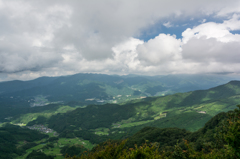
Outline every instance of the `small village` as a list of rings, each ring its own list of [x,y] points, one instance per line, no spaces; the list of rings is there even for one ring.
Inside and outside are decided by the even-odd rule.
[[[57,136],[58,136],[58,133],[54,131],[54,130],[44,126],[45,125],[35,125],[31,126],[28,126],[26,127],[32,130],[37,130],[44,133],[55,133],[52,135]]]

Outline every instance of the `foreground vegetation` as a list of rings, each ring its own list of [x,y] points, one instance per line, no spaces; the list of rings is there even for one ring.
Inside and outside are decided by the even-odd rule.
[[[126,147],[128,141],[124,140],[120,142],[113,141],[109,141],[102,144],[97,147],[90,152],[84,152],[80,157],[74,156],[65,158],[72,159],[113,159],[111,158],[120,159],[149,159],[147,158],[156,159],[201,159],[206,158],[213,159],[220,158],[225,159],[229,159],[240,158],[240,105],[238,105],[238,109],[231,111],[226,114],[220,114],[208,122],[205,127],[194,133],[190,133],[185,136],[189,141],[185,139],[179,140],[180,143],[177,142],[176,145],[172,146],[169,144],[163,146],[158,142],[153,142],[149,143],[149,141],[145,139],[145,143],[140,146],[135,145],[133,148]],[[203,143],[202,148],[203,149],[199,149],[199,139]],[[168,134],[169,136],[178,133],[173,131],[172,133]],[[147,128],[146,129],[141,131],[146,133]],[[150,135],[153,131],[149,131]],[[163,136],[167,136],[166,134]],[[199,137],[196,135],[200,135]]]
[[[205,126],[197,131],[193,132],[178,128],[166,128],[146,127],[127,139],[121,140],[109,140],[106,142],[102,143],[95,147],[86,141],[79,138],[69,138],[49,137],[36,131],[8,124],[1,128],[0,133],[0,138],[1,142],[0,147],[0,158],[31,158],[62,159],[64,155],[69,159],[91,159],[100,158],[109,159],[114,158],[118,159],[125,158],[133,159],[154,158],[166,158],[170,159],[181,158],[190,158],[194,159],[203,158],[240,158],[240,105],[238,105],[238,109],[236,109],[227,113],[222,112],[215,116],[205,124]],[[98,129],[98,131],[108,131],[104,129]]]
[[[30,130],[26,128],[24,128],[17,126],[9,124],[8,124],[3,127],[0,128],[0,158],[6,159],[13,158],[25,154],[27,149],[28,149],[37,145],[38,144],[34,142],[40,140],[45,139],[49,136],[34,130]]]
[[[0,128],[0,159],[10,159],[41,158],[48,158],[63,159],[66,154],[70,154],[74,155],[91,149],[95,146],[88,141],[80,138],[60,138],[54,135],[54,133],[42,133],[39,131],[29,129],[26,127],[22,127],[15,125],[10,124],[6,124]]]

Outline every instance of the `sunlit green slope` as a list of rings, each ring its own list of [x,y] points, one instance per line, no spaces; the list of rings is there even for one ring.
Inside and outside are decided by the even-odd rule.
[[[153,126],[162,128],[169,127],[173,127],[184,128],[191,131],[195,131],[204,126],[204,125],[208,120],[219,112],[228,111],[234,109],[237,104],[240,103],[240,81],[233,81],[223,85],[208,90],[188,92],[189,93],[179,93],[172,95],[161,97],[154,97],[142,99],[138,101],[134,101],[121,105],[114,104],[98,105],[90,105],[85,108],[79,108],[64,114],[58,114],[45,119],[41,118],[28,123],[29,126],[38,123],[46,124],[51,128],[59,132],[61,137],[73,137],[78,136],[89,140],[93,143],[97,143],[109,138],[120,138],[124,136],[132,134],[146,126]]]

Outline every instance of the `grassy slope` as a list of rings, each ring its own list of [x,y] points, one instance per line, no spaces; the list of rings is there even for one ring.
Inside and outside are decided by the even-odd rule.
[[[61,151],[60,153],[61,148],[67,145],[81,145],[90,150],[91,149],[96,145],[91,144],[89,141],[78,138],[71,138],[73,139],[65,138],[58,138],[60,139],[55,142],[52,142],[54,146],[53,148],[45,148],[43,147],[50,143],[46,141],[48,140],[42,140],[35,143],[39,143],[39,145],[38,145],[27,150],[25,154],[21,156],[19,156],[15,159],[24,159],[34,150],[38,150],[45,153],[47,155],[51,155],[55,156],[56,155],[55,159],[63,159],[64,157],[63,155],[62,157]],[[45,144],[40,144],[42,143],[44,143]]]
[[[236,105],[240,103],[240,82],[236,81],[229,82],[230,83],[207,90],[201,91],[196,91],[185,93],[179,93],[172,95],[161,97],[156,97],[148,98],[136,101],[132,101],[122,105],[110,104],[99,106],[96,105],[87,107],[83,109],[79,109],[60,115],[52,116],[45,124],[61,133],[65,130],[69,130],[69,132],[74,133],[73,131],[79,131],[80,128],[86,130],[93,134],[105,135],[109,134],[109,137],[117,131],[125,132],[125,134],[132,134],[146,126],[154,126],[163,128],[166,127],[175,127],[184,128],[191,131],[195,131],[204,126],[205,123],[212,117],[218,113],[224,111],[228,111],[234,109]],[[95,131],[89,130],[99,128],[101,127],[109,129],[108,133],[99,133],[98,129]],[[198,113],[205,110],[206,114]]]
[[[36,119],[40,116],[47,118],[49,118],[53,115],[60,113],[64,113],[75,110],[77,108],[75,108],[68,106],[60,106],[55,109],[51,110],[50,108],[50,110],[46,108],[45,110],[33,112],[30,112],[26,114],[23,114],[18,117],[13,119],[12,122],[13,124],[22,123],[27,124],[27,123]]]

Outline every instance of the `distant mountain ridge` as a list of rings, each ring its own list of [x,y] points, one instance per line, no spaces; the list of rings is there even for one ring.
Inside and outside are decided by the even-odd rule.
[[[115,75],[93,74],[77,74],[73,75],[56,77],[42,77],[29,81],[18,81],[0,82],[0,97],[2,101],[6,100],[9,104],[12,103],[20,102],[19,98],[27,104],[27,102],[34,100],[35,97],[41,95],[45,97],[50,102],[62,101],[65,103],[72,101],[79,101],[85,104],[96,104],[100,101],[107,103],[115,102],[119,103],[125,101],[146,96],[160,96],[180,92],[184,92],[210,88],[228,82],[231,78],[222,76],[202,75],[178,75],[156,76],[141,76],[135,75],[119,76]]]

